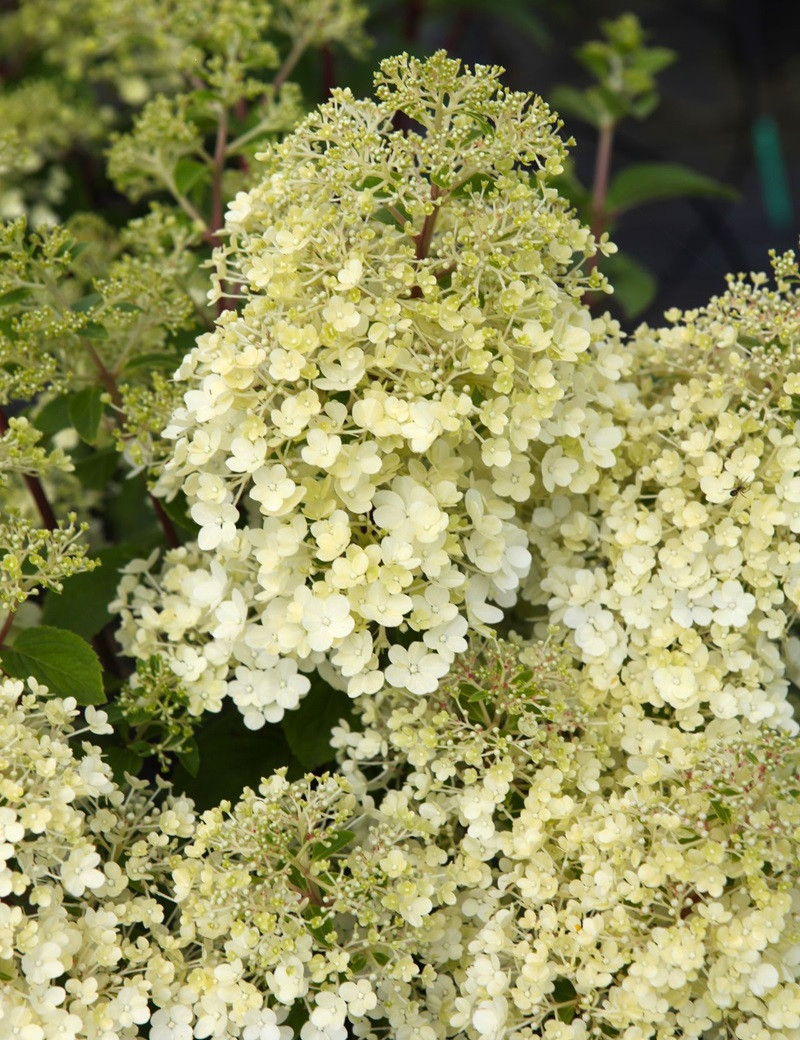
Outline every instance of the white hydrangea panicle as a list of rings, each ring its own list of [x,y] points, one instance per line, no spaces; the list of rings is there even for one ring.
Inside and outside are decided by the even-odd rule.
[[[588,286],[607,288],[599,273],[581,274],[581,262],[599,247],[549,182],[562,168],[565,153],[556,118],[541,99],[502,87],[498,67],[467,68],[441,52],[424,62],[405,55],[382,63],[374,100],[359,101],[344,89],[261,157],[263,176],[249,194],[237,196],[228,225],[228,244],[216,251],[216,296],[235,284],[243,308],[223,311],[213,332],[201,336],[176,375],[187,387],[166,431],[175,448],[160,480],[161,494],[185,491],[199,532],[196,550],[169,555],[161,578],[123,583],[124,646],[132,654],[163,653],[213,711],[217,678],[238,703],[242,697],[240,668],[253,675],[290,659],[304,671],[321,664],[354,696],[394,683],[427,694],[461,648],[466,630],[485,632],[514,603],[531,561],[521,515],[535,490],[555,486],[585,493],[613,463],[621,434],[593,399],[619,379],[618,330],[605,319],[593,319],[581,300]],[[187,569],[217,567],[230,579],[223,600],[199,607]],[[250,726],[278,716],[293,704],[258,697],[244,709]],[[388,654],[426,660],[424,682]],[[186,643],[209,665],[196,664],[206,679],[187,676]],[[176,586],[169,607],[156,605],[157,586]],[[398,111],[419,130],[395,130]],[[243,595],[244,614],[230,605],[236,589]],[[431,593],[438,610],[418,606]]]
[[[628,389],[603,401],[620,441],[614,446],[615,462],[587,495],[559,486],[569,473],[556,445],[542,461],[544,481],[554,495],[535,504],[528,529],[534,564],[525,584],[525,597],[548,608],[547,622],[563,624],[585,668],[587,704],[607,698],[640,714],[665,712],[686,730],[701,727],[709,718],[742,718],[791,730],[797,728],[787,696],[792,656],[782,651],[800,607],[800,386],[796,375],[800,364],[799,276],[793,252],[773,259],[778,288],[769,288],[766,275],[730,278],[727,292],[699,311],[667,313],[672,325],[657,330],[642,326],[629,343],[627,364],[621,371]]]

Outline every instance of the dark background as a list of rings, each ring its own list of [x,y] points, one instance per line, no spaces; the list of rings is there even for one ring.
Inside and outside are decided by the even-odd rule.
[[[374,54],[361,68],[337,56],[334,78],[363,94],[371,90],[368,72],[380,57],[403,50],[422,55],[442,47],[469,63],[499,64],[507,68],[506,81],[515,88],[547,95],[555,84],[589,85],[590,79],[573,57],[579,44],[600,36],[599,21],[631,10],[649,33],[649,45],[670,47],[678,59],[658,77],[662,103],[642,123],[627,119],[618,130],[613,161],[614,171],[637,161],[676,161],[738,189],[736,201],[697,198],[648,204],[622,217],[611,235],[620,247],[646,264],[658,279],[658,294],[643,318],[659,322],[665,308],[698,306],[724,287],[724,273],[768,269],[768,250],[796,248],[800,231],[800,1],[783,3],[752,0],[483,0],[372,0],[368,29],[375,42]],[[583,183],[591,181],[596,141],[594,129],[570,117],[564,130],[577,140],[573,155]],[[758,116],[771,118],[778,132],[782,161],[758,164],[752,133]],[[770,214],[766,195],[776,196],[769,184],[776,178],[789,186],[790,209],[779,219]]]

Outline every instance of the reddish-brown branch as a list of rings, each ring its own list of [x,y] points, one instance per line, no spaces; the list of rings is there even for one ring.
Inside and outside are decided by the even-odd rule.
[[[180,546],[181,542],[169,517],[158,498],[148,491],[148,495],[156,516],[163,531],[166,543],[169,548],[176,548]]]
[[[90,342],[85,341],[85,345],[88,353],[97,371],[99,379],[104,388],[109,394],[115,407],[121,410],[122,406],[122,401],[113,373],[107,368],[94,347]]]
[[[424,4],[423,0],[407,0],[405,15],[405,27],[404,25],[406,39],[412,42],[418,40],[420,33],[422,18],[424,11]]]
[[[435,183],[431,189],[431,200],[434,204],[432,212],[425,217],[421,230],[415,237],[415,255],[418,262],[428,257],[434,230],[439,211],[439,207],[434,202],[444,194]],[[422,297],[422,290],[417,284],[411,291],[410,297],[416,299]]]
[[[332,48],[328,45],[323,45],[320,49],[322,100],[327,101],[336,85],[336,81],[335,60]]]
[[[595,160],[591,206],[591,229],[595,240],[599,240],[605,230],[607,221],[606,204],[610,173],[615,125],[611,120],[600,124],[599,133],[598,148]],[[597,253],[588,260],[588,271],[593,270],[597,265]]]
[[[218,126],[214,156],[210,230],[215,239],[223,225],[223,215],[224,205],[222,188],[228,138],[228,111],[223,107]]]
[[[1,647],[11,627],[15,615],[15,611],[10,611],[3,624],[0,630],[0,645]]]

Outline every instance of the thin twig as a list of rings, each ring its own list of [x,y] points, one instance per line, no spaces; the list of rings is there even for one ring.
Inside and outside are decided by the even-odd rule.
[[[286,59],[273,80],[272,86],[276,95],[284,83],[288,78],[295,66],[306,49],[308,45],[307,39],[301,35],[295,42]]]
[[[591,209],[591,231],[597,242],[605,230],[607,218],[606,204],[611,164],[615,124],[612,120],[602,122],[599,128],[599,138],[594,170]],[[588,266],[590,273],[597,265],[597,253],[589,259]]]

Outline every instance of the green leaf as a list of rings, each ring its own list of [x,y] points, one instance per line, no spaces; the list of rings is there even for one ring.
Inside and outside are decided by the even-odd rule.
[[[79,330],[79,334],[83,337],[99,341],[104,341],[108,339],[109,335],[107,329],[103,325],[96,322],[89,322]]]
[[[557,1017],[562,1021],[567,1023],[571,1022],[574,1017],[576,1010],[575,1003],[573,1003],[577,998],[577,992],[571,981],[565,977],[560,977],[555,980],[553,991],[553,996],[556,1003],[561,1006],[557,1008]]]
[[[723,823],[728,824],[731,820],[731,811],[721,802],[713,799],[710,804],[712,809],[715,814]]]
[[[44,434],[49,436],[71,425],[70,410],[70,394],[61,394],[44,404],[32,420],[33,424]]]
[[[23,301],[31,296],[31,289],[25,287],[21,287],[0,295],[0,307],[9,306]]]
[[[635,318],[651,304],[657,292],[657,281],[647,268],[627,253],[619,252],[601,260],[600,269],[606,274],[614,289],[613,299],[618,303],[627,318]]]
[[[471,176],[451,192],[452,198],[463,198],[475,194],[479,194],[488,187],[494,184],[494,178],[486,174],[479,172]]]
[[[633,60],[636,68],[651,75],[655,75],[670,65],[674,63],[678,56],[676,52],[668,48],[660,47],[647,47],[639,50]]]
[[[552,179],[552,186],[556,188],[561,196],[565,197],[580,215],[588,214],[591,206],[591,191],[578,180],[572,163],[568,161],[565,166],[564,173]],[[531,174],[531,186],[534,187],[535,174]]]
[[[96,451],[84,458],[76,459],[74,472],[84,487],[93,490],[105,490],[108,483],[114,475],[118,462],[118,456],[116,448],[112,447],[101,451]]]
[[[323,841],[317,842],[313,845],[311,850],[312,860],[326,859],[342,849],[349,845],[355,836],[355,832],[344,829],[327,836]]]
[[[302,700],[298,709],[286,713],[283,720],[283,729],[292,752],[303,767],[310,770],[329,762],[335,757],[330,744],[330,731],[343,718],[349,720],[352,716],[352,702],[345,692],[335,690],[317,676],[312,676],[310,692]]]
[[[173,175],[176,187],[181,195],[186,195],[199,183],[204,179],[210,179],[211,172],[208,166],[204,163],[187,158],[181,158],[176,164]]]
[[[238,800],[245,786],[256,789],[261,781],[283,765],[288,767],[287,777],[291,780],[303,775],[303,769],[292,754],[280,726],[269,725],[257,731],[248,730],[243,724],[241,713],[227,698],[219,714],[205,714],[194,731],[200,759],[203,766],[195,777],[180,761],[173,767],[172,776],[176,791],[182,792],[193,798],[200,810],[219,804],[221,799]]]
[[[84,312],[91,309],[103,301],[103,297],[101,293],[94,292],[86,295],[80,298],[73,303],[71,309],[75,312]]]
[[[107,502],[105,509],[105,519],[116,540],[137,543],[147,542],[151,547],[161,542],[163,536],[149,500],[146,480],[141,473],[120,481],[118,490]],[[141,555],[147,555],[147,549]]]
[[[189,514],[187,502],[184,493],[180,492],[170,500],[159,499],[164,511],[172,522],[191,537],[195,539],[199,531],[199,527]]]
[[[561,85],[553,88],[550,92],[550,98],[552,105],[561,116],[567,115],[576,117],[594,126],[598,125],[604,113],[591,94],[566,85]]]
[[[48,592],[41,619],[45,625],[67,629],[88,640],[102,630],[112,617],[107,608],[108,603],[114,599],[120,578],[119,570],[137,556],[146,556],[153,545],[153,541],[122,544],[101,550],[95,555],[102,565],[94,570],[78,574],[64,580],[62,593]]]
[[[100,663],[92,647],[83,639],[72,632],[48,626],[40,626],[24,630],[18,635],[13,646],[0,651],[0,661],[5,672],[14,677],[24,679],[32,676],[39,682],[47,686],[52,693],[64,697],[73,697],[82,705],[105,703]]]
[[[156,369],[167,369],[173,371],[178,367],[181,359],[174,354],[163,352],[152,352],[135,356],[125,364],[125,371],[129,372],[140,369],[145,368],[149,370]]]
[[[119,784],[124,783],[126,773],[137,777],[143,763],[143,757],[129,748],[114,745],[103,748],[103,758],[108,762],[112,769],[115,781]]]
[[[178,753],[177,758],[180,763],[190,776],[195,777],[198,775],[200,766],[200,753],[199,748],[195,740],[191,740],[182,751]]]
[[[79,435],[84,441],[90,444],[95,443],[99,426],[103,411],[102,390],[96,386],[90,386],[70,396],[69,403],[69,414],[72,424]]]
[[[702,195],[732,199],[738,194],[734,189],[715,180],[679,164],[665,163],[642,163],[630,166],[620,172],[611,180],[606,201],[607,209],[616,215],[640,205],[663,199]]]

